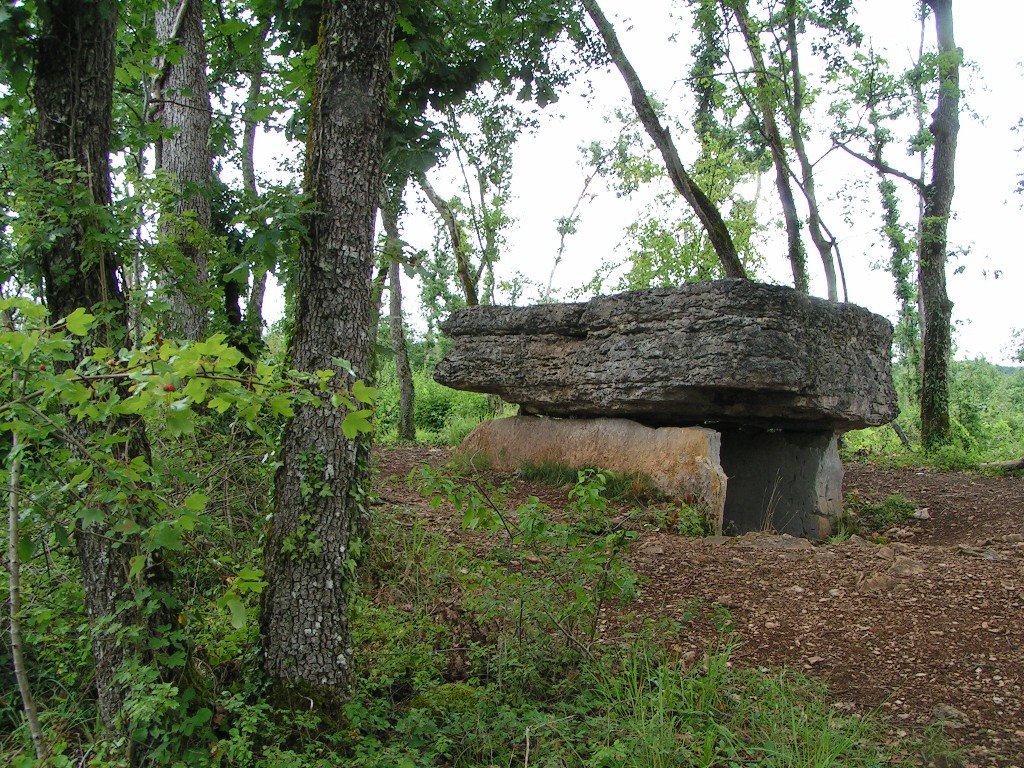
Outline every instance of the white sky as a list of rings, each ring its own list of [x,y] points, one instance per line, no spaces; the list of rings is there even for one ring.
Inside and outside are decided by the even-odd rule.
[[[1024,28],[1024,4],[1011,0],[977,0],[954,5],[956,37],[968,60],[976,65],[961,74],[969,105],[977,117],[962,114],[957,161],[956,216],[950,227],[950,251],[967,250],[950,261],[949,290],[953,302],[957,358],[983,356],[994,362],[1008,362],[1013,329],[1024,325],[1016,306],[1021,300],[1020,230],[1024,222],[1024,196],[1014,194],[1019,174],[1024,171],[1024,134],[1011,131],[1024,114],[1024,76],[1018,44],[1019,30]],[[627,91],[617,71],[593,72],[593,95],[567,94],[557,104],[541,113],[541,129],[522,139],[516,153],[510,212],[516,221],[498,267],[499,277],[510,278],[517,272],[546,285],[559,244],[556,221],[570,212],[584,181],[578,148],[609,135],[602,118],[627,100]],[[870,266],[887,258],[887,248],[880,235],[875,173],[864,165],[833,153],[815,169],[825,219],[840,239],[851,300],[894,319],[897,309],[888,272]],[[605,0],[603,6],[649,92],[667,104],[669,111],[685,121],[689,100],[684,79],[690,67],[690,33],[683,23],[672,22],[668,13],[676,3]],[[628,255],[619,245],[625,229],[642,207],[641,202],[619,199],[598,181],[590,188],[597,196],[582,208],[577,234],[570,237],[554,285],[564,290],[587,283],[603,261]],[[915,16],[916,0],[858,0],[858,21],[865,33],[865,44],[886,55],[894,67],[907,65],[916,51],[919,31]],[[867,197],[847,227],[840,208],[825,201],[838,190],[856,179],[867,183]],[[759,278],[785,284],[791,279],[782,241],[767,243],[763,250],[769,262]],[[427,216],[405,218],[403,236],[416,247],[430,247],[433,227]],[[812,293],[825,293],[819,260],[808,239]],[[895,146],[886,160],[914,174],[917,158],[904,158]],[[765,178],[761,200],[775,200],[773,175]],[[444,194],[455,193],[454,176],[448,186],[442,173],[434,183]],[[676,136],[684,161],[693,158],[696,149]],[[811,154],[828,149],[827,139],[811,144]],[[281,311],[268,296],[268,315]],[[926,42],[933,45],[933,26],[929,24]],[[673,30],[681,33],[675,41],[668,40]]]

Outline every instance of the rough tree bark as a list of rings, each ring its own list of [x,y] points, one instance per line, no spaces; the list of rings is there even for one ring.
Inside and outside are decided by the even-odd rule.
[[[780,199],[787,234],[788,256],[791,266],[795,288],[802,293],[808,293],[809,285],[805,252],[800,232],[801,225],[790,180],[789,168],[785,148],[775,115],[775,101],[771,94],[773,86],[769,79],[759,38],[751,23],[745,0],[722,0],[723,8],[731,9],[745,41],[753,63],[756,86],[755,102],[760,119],[760,128],[769,147],[776,172],[776,184]]]
[[[922,308],[922,368],[921,401],[922,443],[926,450],[947,443],[950,435],[948,372],[951,349],[951,325],[952,303],[948,297],[946,284],[947,232],[954,189],[954,172],[959,126],[960,85],[959,72],[963,52],[955,45],[952,0],[924,0],[934,14],[938,45],[939,94],[929,130],[934,137],[931,178],[924,191],[924,214],[922,218],[919,272],[919,284]]]
[[[110,152],[117,4],[111,0],[47,0],[40,8],[42,23],[37,41],[34,101],[37,113],[36,146],[52,160],[72,160],[85,175],[73,183],[87,183],[89,200],[95,207],[111,205]],[[127,626],[143,623],[133,603],[128,578],[131,558],[139,552],[138,540],[116,534],[110,514],[103,523],[77,527],[75,537],[82,572],[86,610],[91,626],[98,710],[107,734],[129,740],[130,724],[123,722],[125,694],[114,675],[134,650],[111,630],[97,628],[97,623],[114,621]],[[95,233],[102,225],[101,215],[74,217],[68,230],[52,242],[42,259],[46,300],[52,319],[64,317],[80,306],[96,310],[102,320],[91,341],[114,349],[128,345],[127,304],[121,286],[118,256]],[[149,459],[149,448],[141,419],[123,417],[109,426],[125,437],[110,447],[124,463],[140,456]],[[81,347],[67,366],[75,366],[87,352]],[[71,425],[79,438],[89,436],[82,425]]]
[[[171,282],[172,323],[175,332],[193,340],[205,337],[210,306],[208,253],[211,228],[211,204],[209,193],[212,176],[212,160],[209,144],[211,106],[206,71],[202,0],[165,1],[156,13],[155,24],[158,42],[165,45],[176,45],[184,52],[177,62],[167,61],[159,78],[160,93],[156,104],[163,132],[157,147],[157,166],[174,176],[179,197],[161,220],[161,234],[180,251],[180,263],[175,263],[168,278]]]
[[[415,395],[402,312],[401,271],[400,257],[401,246],[397,215],[391,207],[386,206],[381,209],[383,222],[388,241],[387,248],[390,259],[388,280],[390,297],[389,306],[389,325],[392,348],[395,357],[396,375],[399,386],[399,411],[398,434],[400,439],[415,441],[414,403]]]
[[[669,131],[663,126],[638,75],[621,46],[612,25],[605,15],[596,0],[582,0],[583,5],[604,41],[610,57],[624,79],[630,92],[633,104],[642,123],[662,155],[669,175],[678,192],[689,204],[705,229],[727,277],[743,279],[747,277],[728,229],[717,208],[686,171]]]
[[[303,371],[334,369],[338,387],[349,387],[350,376],[334,362],[339,357],[350,361],[358,378],[368,377],[371,340],[371,277],[374,223],[382,181],[381,170],[396,0],[333,1],[323,4],[307,151],[306,188],[312,204],[304,222],[308,231],[300,252],[296,288],[295,327],[290,349],[293,367]],[[347,696],[353,677],[349,607],[358,547],[352,536],[366,510],[369,446],[365,440],[347,440],[342,433],[343,410],[326,405],[300,406],[286,427],[276,479],[275,510],[265,549],[266,588],[263,594],[261,633],[264,670],[278,704],[317,711],[329,718],[338,717],[338,706]]]

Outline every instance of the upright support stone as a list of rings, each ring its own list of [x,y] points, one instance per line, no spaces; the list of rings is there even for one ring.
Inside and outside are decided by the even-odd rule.
[[[528,466],[555,465],[572,469],[594,467],[627,474],[637,473],[646,477],[661,491],[670,496],[691,502],[705,513],[711,529],[720,534],[726,503],[726,477],[720,465],[721,440],[718,431],[702,428],[649,428],[627,419],[550,419],[534,417],[511,417],[482,423],[462,443],[458,453],[475,462],[482,462],[495,469],[512,470]]]
[[[830,536],[833,522],[842,512],[842,487],[843,471],[835,435],[819,432],[770,431],[745,428],[727,428],[722,431],[721,464],[729,480],[724,516],[724,533],[733,535],[762,530],[820,540]]]

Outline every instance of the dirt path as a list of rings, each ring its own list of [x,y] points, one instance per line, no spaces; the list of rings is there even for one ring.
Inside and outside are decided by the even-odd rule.
[[[942,720],[948,737],[965,752],[965,766],[1024,766],[1024,512],[1024,480],[910,470],[884,470],[857,463],[848,467],[845,488],[866,500],[881,500],[897,492],[928,510],[928,517],[892,532],[893,544],[878,545],[856,537],[842,544],[813,546],[802,540],[766,535],[733,538],[692,539],[645,529],[634,547],[633,566],[642,578],[640,598],[632,610],[640,616],[677,619],[683,628],[665,641],[684,658],[695,657],[720,636],[723,622],[731,622],[737,664],[781,666],[802,670],[826,681],[841,708],[883,714],[897,734],[917,732]],[[379,449],[377,461],[384,501],[417,508],[454,533],[459,527],[446,511],[433,510],[403,479],[419,463],[444,464],[448,451],[428,448]],[[564,490],[515,481],[515,495],[536,494],[556,509],[564,503]],[[608,616],[609,632],[622,617]]]

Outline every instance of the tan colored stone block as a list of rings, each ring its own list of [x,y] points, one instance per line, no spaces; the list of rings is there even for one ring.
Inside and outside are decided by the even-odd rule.
[[[656,487],[667,495],[680,498],[693,498],[705,510],[716,533],[721,533],[725,503],[727,479],[720,465],[721,436],[717,431],[696,427],[673,427],[651,428],[626,419],[558,419],[519,416],[484,422],[468,435],[458,452],[472,461],[481,460],[500,470],[511,470],[531,465],[553,464],[570,468],[595,467],[621,473],[636,473],[649,477]]]

